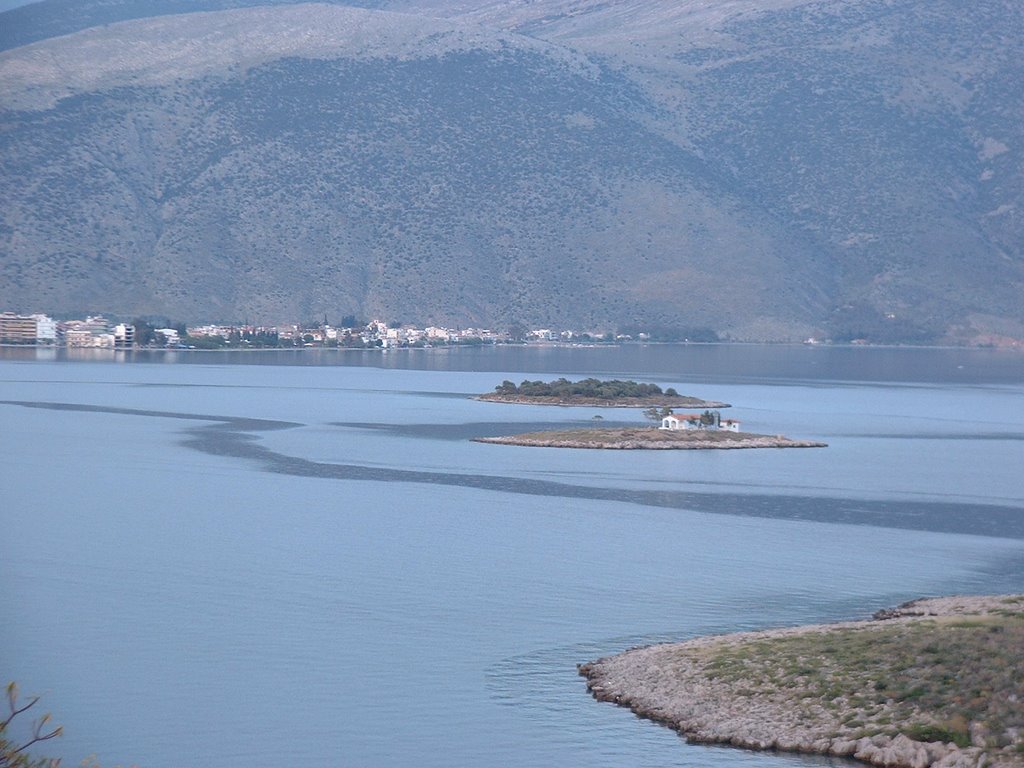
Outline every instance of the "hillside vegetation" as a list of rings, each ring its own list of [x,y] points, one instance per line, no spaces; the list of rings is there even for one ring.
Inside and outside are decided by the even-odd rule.
[[[801,339],[812,335],[844,340],[997,343],[1024,337],[1024,228],[1021,148],[1024,144],[1024,8],[1009,0],[980,0],[967,15],[953,0],[781,0],[719,4],[659,0],[610,4],[589,0],[466,4],[443,0],[309,4],[236,0],[47,0],[0,15],[0,307],[25,311],[97,308],[120,313],[270,322],[352,314],[429,323],[587,328],[704,328],[735,339]]]

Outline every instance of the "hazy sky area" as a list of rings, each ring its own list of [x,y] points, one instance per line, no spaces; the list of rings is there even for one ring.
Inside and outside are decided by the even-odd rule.
[[[37,0],[0,0],[0,12],[10,10],[14,8],[29,4]]]

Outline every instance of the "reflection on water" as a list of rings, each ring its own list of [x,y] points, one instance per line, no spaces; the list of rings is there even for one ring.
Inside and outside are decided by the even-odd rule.
[[[427,371],[494,371],[537,374],[548,373],[584,376],[632,375],[687,381],[735,381],[782,382],[787,380],[849,382],[986,383],[1020,384],[1024,379],[1024,354],[1017,350],[961,348],[905,348],[793,345],[700,344],[631,344],[580,347],[562,346],[510,345],[388,350],[320,349],[238,350],[119,350],[56,348],[0,347],[0,360],[55,360],[165,364],[290,366],[344,366]]]

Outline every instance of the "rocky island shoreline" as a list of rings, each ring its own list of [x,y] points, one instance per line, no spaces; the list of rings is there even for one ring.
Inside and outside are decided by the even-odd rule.
[[[872,620],[732,634],[639,648],[578,666],[595,698],[628,707],[636,714],[675,729],[690,742],[847,757],[886,768],[1007,768],[1024,766],[1024,595],[924,598],[876,614]]]
[[[749,433],[712,430],[663,430],[651,427],[630,428],[593,428],[547,431],[505,436],[472,438],[477,442],[522,446],[587,449],[639,450],[683,450],[828,447],[825,443]]]

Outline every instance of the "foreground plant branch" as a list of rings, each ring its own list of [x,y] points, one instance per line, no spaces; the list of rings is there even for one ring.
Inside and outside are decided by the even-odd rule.
[[[32,722],[29,732],[24,743],[19,744],[8,736],[8,730],[17,717],[31,710],[40,700],[39,696],[30,697],[25,704],[19,704],[19,692],[16,682],[10,682],[6,687],[6,696],[8,704],[8,716],[0,722],[0,768],[57,768],[60,764],[60,759],[52,758],[31,758],[27,752],[30,747],[60,736],[63,730],[61,726],[51,727],[52,714],[46,713]]]

